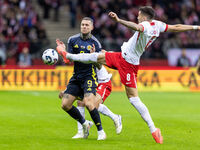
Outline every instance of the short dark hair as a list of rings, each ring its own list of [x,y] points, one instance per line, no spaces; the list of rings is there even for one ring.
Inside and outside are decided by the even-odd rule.
[[[85,17],[81,20],[88,20],[92,22],[93,25],[94,23],[94,22],[92,18],[88,17]]]
[[[139,10],[140,12],[141,10],[141,13],[147,16],[150,20],[154,18],[155,14],[155,13],[154,9],[150,6],[142,6],[144,7],[140,7]]]

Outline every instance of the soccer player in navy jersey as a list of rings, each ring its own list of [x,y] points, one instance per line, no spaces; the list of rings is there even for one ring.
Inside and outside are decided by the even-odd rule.
[[[98,131],[98,139],[96,140],[102,140],[106,139],[106,135],[102,127],[100,117],[98,112],[95,106],[95,101],[96,89],[98,85],[96,71],[96,66],[93,64],[86,64],[79,62],[74,62],[74,73],[69,82],[62,98],[62,108],[73,118],[83,125],[84,138],[87,138],[89,134],[89,128],[94,124],[90,121],[85,120],[78,110],[74,105],[73,107],[73,103],[76,99],[76,97],[83,97],[83,101],[85,105],[89,111],[90,115],[96,126]],[[75,35],[70,37],[68,40],[68,52],[73,54],[86,53],[90,53],[90,51],[93,45],[95,45],[96,49],[96,53],[97,52],[101,51],[101,45],[97,39],[90,33],[93,29],[93,21],[90,17],[86,17],[82,19],[81,24],[81,28],[80,26],[81,33]],[[57,39],[56,42],[57,44],[61,42],[61,41]]]

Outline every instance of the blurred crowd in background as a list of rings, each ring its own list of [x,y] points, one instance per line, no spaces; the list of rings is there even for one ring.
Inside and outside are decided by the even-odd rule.
[[[33,6],[30,0],[0,0],[0,62],[1,64],[5,64],[7,58],[16,58],[12,61],[14,62],[9,62],[14,65],[17,61],[19,65],[27,63],[29,65],[31,65],[31,57],[34,57],[34,53],[35,55],[44,45],[48,44],[48,41],[45,28],[43,25],[39,15]],[[20,61],[24,61],[25,62],[20,62]]]
[[[86,16],[90,17],[94,20],[95,28],[92,34],[97,37],[102,44],[104,49],[112,51],[120,51],[120,47],[124,41],[126,41],[132,36],[134,32],[123,26],[112,21],[108,16],[108,12],[113,11],[117,13],[121,19],[137,22],[138,10],[140,6],[147,5],[151,5],[156,11],[156,19],[160,20],[169,24],[180,24],[200,25],[200,0],[122,0],[37,0],[37,5],[42,9],[42,15],[39,15],[31,0],[0,0],[0,64],[5,64],[7,58],[15,58],[14,61],[21,66],[32,65],[32,59],[41,56],[36,54],[44,47],[48,46],[49,42],[45,27],[42,21],[45,19],[49,19],[50,12],[53,8],[53,21],[60,23],[59,20],[60,7],[68,5],[70,21],[69,23],[71,28],[79,28],[79,25],[81,18]],[[142,57],[144,59],[149,58],[166,59],[168,49],[173,48],[200,48],[200,32],[188,31],[189,32],[175,33],[167,33],[163,34],[155,41],[153,45],[149,47]]]

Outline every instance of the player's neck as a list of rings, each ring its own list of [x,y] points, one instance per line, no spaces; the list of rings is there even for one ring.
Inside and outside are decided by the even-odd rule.
[[[86,34],[82,34],[81,32],[81,37],[83,40],[87,40],[87,39],[91,38],[92,34],[90,33]]]

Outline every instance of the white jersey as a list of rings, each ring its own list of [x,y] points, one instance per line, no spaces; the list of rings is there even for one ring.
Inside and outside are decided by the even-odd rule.
[[[135,65],[139,65],[140,58],[143,53],[156,39],[160,34],[160,32],[164,32],[167,31],[168,25],[160,21],[156,20],[152,20],[152,22],[145,21],[139,24],[143,26],[143,32],[136,31],[132,37],[127,41],[129,42],[124,42],[122,46],[121,47],[122,53],[122,57],[128,62]]]
[[[106,82],[110,81],[110,80],[112,76],[112,74],[109,74],[104,66],[102,64],[102,68],[99,70],[97,67],[97,73],[98,83],[106,83]]]

